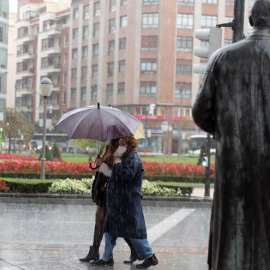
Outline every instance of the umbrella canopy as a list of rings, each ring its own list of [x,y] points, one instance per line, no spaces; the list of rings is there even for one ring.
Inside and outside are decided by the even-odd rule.
[[[115,138],[119,138],[125,136],[133,136],[136,132],[142,123],[142,122],[130,115],[125,113],[122,111],[113,107],[101,106],[100,107],[99,102],[97,105],[80,108],[75,109],[63,115],[59,121],[56,125],[55,128],[68,134],[71,139],[91,139],[104,142]]]

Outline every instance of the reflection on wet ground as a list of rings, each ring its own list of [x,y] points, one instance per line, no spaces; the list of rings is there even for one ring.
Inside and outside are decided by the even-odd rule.
[[[99,267],[94,267],[87,263],[80,263],[78,259],[85,256],[88,252],[89,246],[92,241],[94,227],[95,205],[38,204],[0,203],[0,270],[16,270],[20,269],[31,270],[46,270],[103,269]],[[207,249],[211,204],[207,204],[201,208],[199,204],[189,205],[180,204],[156,205],[150,202],[144,202],[144,210],[149,240],[159,260],[159,265],[149,269],[172,270],[207,270]],[[125,242],[119,238],[114,253],[115,267],[104,267],[104,269],[135,269],[135,266],[124,265],[123,261],[129,258],[129,249]],[[100,248],[101,254],[104,248],[104,240]]]

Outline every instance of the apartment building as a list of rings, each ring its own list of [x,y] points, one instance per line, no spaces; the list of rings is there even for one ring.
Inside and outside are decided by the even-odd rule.
[[[96,0],[72,0],[67,6],[59,5],[69,1],[37,0],[19,0],[19,13],[16,25],[18,36],[17,41],[16,107],[26,111],[32,116],[34,121],[40,121],[41,125],[43,101],[39,91],[40,80],[44,77],[50,77],[54,85],[48,108],[48,124],[52,125],[53,117],[58,118],[68,110],[94,104],[111,105],[121,109],[143,121],[148,138],[139,142],[141,149],[158,153],[164,152],[169,154],[183,152],[185,147],[185,137],[199,132],[193,122],[191,115],[191,105],[198,91],[202,76],[192,73],[192,65],[202,61],[193,54],[194,46],[201,46],[200,42],[194,38],[194,29],[214,27],[218,24],[232,21],[234,14],[234,0]],[[232,42],[232,30],[226,27],[223,31],[223,47]],[[170,127],[167,132],[162,132],[161,125],[165,120]],[[246,0],[246,19],[252,1]],[[155,108],[150,115],[149,104],[155,104]],[[251,29],[245,23],[245,34]]]
[[[99,102],[103,105],[113,105],[129,113],[142,120],[149,138],[141,143],[146,151],[173,153],[178,153],[184,149],[185,137],[198,131],[192,120],[191,113],[192,102],[197,94],[202,76],[192,73],[192,66],[201,61],[198,57],[194,57],[193,50],[195,46],[201,46],[200,42],[194,38],[194,29],[214,27],[219,23],[232,21],[234,14],[234,0],[138,0],[134,1],[128,0],[73,0],[70,12],[70,75],[68,83],[68,96],[67,107],[71,109],[92,104]],[[228,28],[223,30],[223,45],[231,44],[232,39],[232,30]],[[162,121],[168,121],[170,130],[164,134],[161,128]],[[156,105],[153,114],[149,115],[149,107],[151,103]],[[248,2],[246,8],[248,13]]]
[[[51,0],[18,0],[18,9],[17,20],[15,28],[17,35],[15,42],[16,50],[16,82],[15,86],[16,90],[15,97],[16,108],[29,114],[33,121],[38,122],[42,127],[43,123],[43,98],[40,94],[40,83],[43,78],[47,77],[51,79],[53,83],[53,88],[51,96],[48,100],[47,123],[47,128],[52,128],[53,118],[58,119],[64,110],[66,112],[65,98],[66,100],[66,87],[60,83],[60,78],[67,75],[67,68],[61,62],[68,50],[66,48],[68,43],[69,25],[70,0],[63,0],[59,1]]]
[[[8,51],[7,53],[8,47],[8,21],[9,5],[9,1],[7,0],[0,0],[0,121],[2,121],[4,117],[4,113],[6,105],[7,82],[7,59]]]

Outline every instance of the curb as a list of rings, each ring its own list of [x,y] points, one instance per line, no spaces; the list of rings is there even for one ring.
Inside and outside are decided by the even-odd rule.
[[[59,194],[37,193],[0,193],[0,203],[27,203],[34,204],[32,203],[47,204],[69,204],[92,205],[96,205],[92,200],[90,195],[84,194]],[[193,205],[197,207],[212,207],[212,198],[195,197],[191,196],[189,197],[185,196],[181,197],[175,197],[153,196],[144,196],[142,200],[143,205],[148,206],[160,206],[164,205],[169,206],[189,206],[189,207]]]

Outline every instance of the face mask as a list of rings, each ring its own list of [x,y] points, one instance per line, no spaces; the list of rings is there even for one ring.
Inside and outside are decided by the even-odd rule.
[[[119,146],[116,151],[115,150],[114,156],[122,157],[122,155],[126,152],[127,148],[124,146]]]

